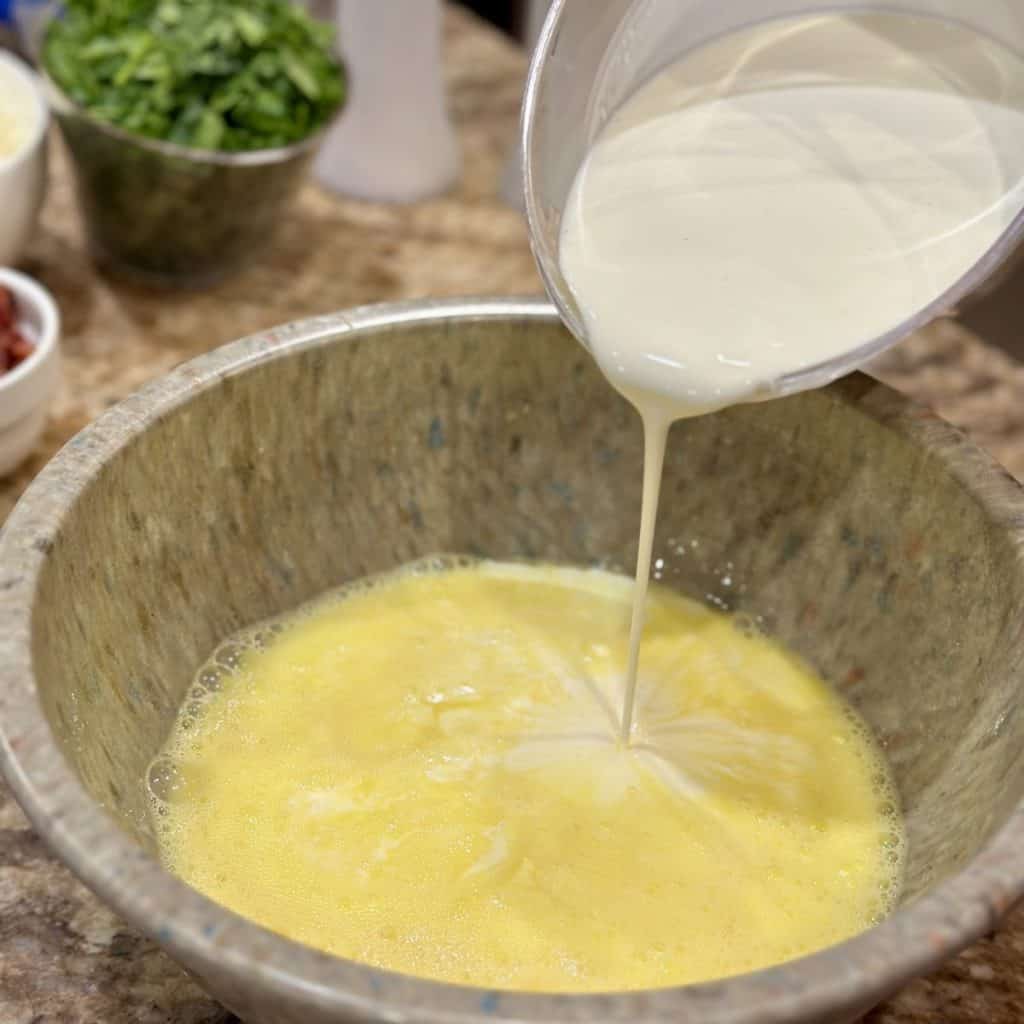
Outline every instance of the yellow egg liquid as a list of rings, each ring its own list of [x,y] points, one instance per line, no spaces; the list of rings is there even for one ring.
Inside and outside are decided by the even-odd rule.
[[[648,603],[633,741],[627,748],[618,739],[633,580],[603,571],[448,559],[432,561],[343,590],[223,647],[200,672],[167,745],[149,770],[156,828],[167,867],[218,902],[282,934],[347,958],[414,975],[489,988],[571,992],[636,989],[691,983],[768,966],[844,940],[883,917],[897,895],[903,837],[887,767],[861,720],[806,665],[732,618],[653,585]]]

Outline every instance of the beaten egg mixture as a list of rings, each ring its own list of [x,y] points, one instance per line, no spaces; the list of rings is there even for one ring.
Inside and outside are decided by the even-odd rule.
[[[410,974],[491,988],[575,992],[668,986],[736,974],[808,953],[853,935],[884,915],[897,895],[902,840],[888,768],[863,724],[824,682],[774,642],[660,586],[652,588],[644,634],[636,722],[630,747],[617,740],[632,580],[603,571],[452,560],[427,562],[339,592],[222,647],[199,674],[167,745],[150,770],[155,820],[164,861],[173,871],[220,903],[282,934],[338,955]]]

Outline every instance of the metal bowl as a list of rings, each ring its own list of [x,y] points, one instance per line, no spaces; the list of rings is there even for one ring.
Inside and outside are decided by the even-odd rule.
[[[240,268],[266,248],[300,185],[324,133],[320,131],[288,147],[232,153],[186,147],[129,133],[96,117],[71,101],[50,79],[46,81],[50,103],[72,159],[76,190],[92,252],[100,266],[146,283],[191,287],[211,284]]]
[[[888,920],[840,946],[765,971],[695,986],[646,992],[551,996],[443,985],[369,968],[288,941],[219,907],[163,870],[154,852],[143,777],[198,666],[222,637],[350,579],[441,550],[628,567],[636,551],[642,432],[634,412],[607,384],[545,303],[495,300],[435,302],[361,309],[268,332],[199,358],[122,403],[69,443],[27,491],[0,537],[0,747],[6,778],[44,840],[107,903],[162,945],[231,1009],[249,1022],[420,1021],[436,1023],[601,1021],[730,1024],[846,1022],[988,931],[1024,891],[1022,656],[1024,652],[1024,502],[1016,483],[956,431],[867,377],[854,376],[824,390],[675,425],[670,442],[656,550],[665,558],[664,583],[762,617],[767,629],[816,665],[864,714],[888,752],[900,791],[910,841],[903,904]]]

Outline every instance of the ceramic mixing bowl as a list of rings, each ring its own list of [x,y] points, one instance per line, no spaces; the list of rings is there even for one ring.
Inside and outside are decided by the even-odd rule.
[[[665,581],[692,595],[760,616],[766,629],[814,663],[866,715],[891,758],[906,816],[909,852],[903,905],[889,920],[841,946],[762,972],[687,988],[589,996],[542,996],[436,984],[362,966],[289,942],[213,904],[159,867],[147,818],[144,775],[199,664],[223,637],[351,579],[438,551],[628,567],[635,556],[642,435],[636,413],[615,394],[544,303],[497,301],[428,303],[363,309],[269,332],[199,358],[121,404],[69,443],[26,493],[0,539],[0,721],[5,774],[35,826],[60,857],[127,920],[151,936],[248,1022],[419,1021],[443,1024],[592,1021],[751,1024],[847,1021],[987,931],[1024,891],[1024,717],[1021,713],[1024,502],[1015,483],[953,429],[866,377],[855,376],[821,391],[679,424],[671,435],[657,544]]]

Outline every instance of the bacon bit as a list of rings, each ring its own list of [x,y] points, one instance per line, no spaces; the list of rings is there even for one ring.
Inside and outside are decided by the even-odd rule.
[[[13,369],[30,356],[34,350],[34,346],[16,327],[16,307],[14,297],[10,290],[0,285],[0,375]]]
[[[0,330],[6,330],[14,327],[15,309],[14,299],[11,292],[0,285]]]

